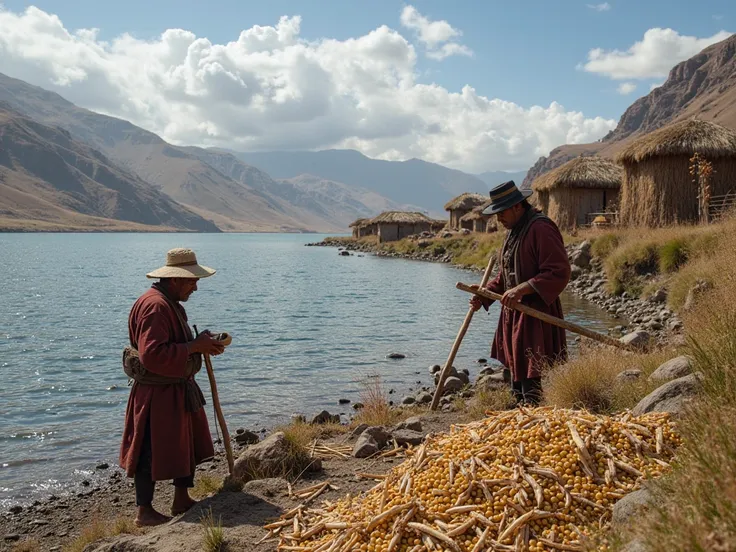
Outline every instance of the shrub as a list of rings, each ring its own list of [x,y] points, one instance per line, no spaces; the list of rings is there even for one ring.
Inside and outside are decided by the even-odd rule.
[[[686,263],[688,259],[688,241],[684,238],[676,238],[667,242],[659,248],[658,254],[659,258],[659,272],[666,273],[674,272]]]
[[[620,235],[613,233],[608,233],[593,239],[591,247],[591,254],[602,259],[606,259],[618,246],[621,240]]]

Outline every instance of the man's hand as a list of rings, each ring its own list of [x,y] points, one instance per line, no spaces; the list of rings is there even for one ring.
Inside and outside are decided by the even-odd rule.
[[[470,307],[472,308],[474,312],[479,310],[483,304],[481,297],[477,295],[474,295],[470,298],[469,303]],[[479,287],[476,283],[470,286],[470,287],[475,290],[479,289]]]
[[[524,296],[534,293],[534,290],[528,282],[525,282],[505,292],[502,297],[501,302],[504,306],[511,309],[519,303]]]
[[[198,353],[215,356],[221,354],[224,350],[226,348],[207,331],[201,333],[192,341],[188,343],[190,352],[194,353]]]

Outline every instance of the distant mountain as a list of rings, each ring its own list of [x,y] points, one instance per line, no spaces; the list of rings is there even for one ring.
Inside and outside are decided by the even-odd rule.
[[[524,184],[529,185],[538,176],[577,156],[595,154],[610,158],[614,157],[626,144],[642,135],[674,122],[695,117],[716,122],[727,127],[736,129],[736,34],[729,38],[705,49],[691,58],[675,66],[670,72],[666,82],[635,102],[624,112],[616,128],[599,142],[579,145],[566,145],[556,148],[546,157],[541,157],[529,171]]]
[[[512,179],[520,187],[526,176],[527,171],[508,172],[506,171],[489,171],[476,175],[476,176],[484,182],[485,182],[489,189]]]
[[[65,130],[39,123],[15,111],[6,103],[0,101],[0,220],[0,228],[13,230],[27,228],[64,230],[91,227],[99,229],[125,229],[150,230],[156,228],[217,232],[217,226],[180,205],[132,173],[116,165],[102,153],[76,140]],[[123,221],[131,224],[120,224],[107,219]]]
[[[215,223],[220,229],[228,231],[273,231],[292,232],[315,231],[343,231],[347,229],[347,220],[356,210],[371,216],[379,213],[368,206],[345,205],[344,209],[333,199],[331,207],[326,210],[319,205],[321,194],[303,185],[299,194],[300,204],[293,203],[294,193],[293,185],[278,182],[261,170],[248,165],[231,154],[199,148],[173,146],[154,134],[123,120],[103,115],[78,107],[56,94],[0,74],[0,98],[26,117],[65,129],[73,138],[100,150],[118,165],[156,187],[185,208]],[[364,196],[375,204],[377,197],[366,196],[362,190],[356,190],[354,198]]]
[[[487,194],[488,186],[480,179],[472,175],[436,164],[414,159],[400,162],[372,159],[354,150],[324,150],[315,152],[302,151],[240,152],[231,152],[245,163],[257,167],[277,179],[289,179],[304,174],[309,174],[328,180],[369,190],[400,204],[414,204],[431,213],[442,214],[443,205],[451,198],[464,192],[475,192]]]

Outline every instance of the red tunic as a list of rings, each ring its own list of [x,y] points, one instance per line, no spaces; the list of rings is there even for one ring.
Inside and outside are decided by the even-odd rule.
[[[498,326],[491,348],[491,357],[496,359],[510,369],[514,381],[541,376],[543,367],[550,363],[567,360],[565,330],[534,318],[515,310],[502,308]],[[522,298],[522,303],[535,309],[559,318],[564,318],[559,296],[568,284],[570,276],[570,265],[561,234],[555,224],[547,219],[540,219],[531,223],[528,232],[521,242],[519,252],[518,283],[528,282],[536,292]],[[487,289],[500,294],[506,291],[501,270],[498,275],[486,285]],[[486,308],[491,303],[485,303]]]
[[[134,383],[128,400],[123,437],[120,452],[120,464],[131,478],[135,474],[147,420],[150,419],[152,463],[151,468],[152,480],[157,481],[189,476],[195,473],[196,465],[214,456],[214,448],[204,408],[199,409],[195,414],[185,411],[185,388],[182,384],[164,385],[145,385]],[[164,376],[184,378],[188,355],[186,345],[187,337],[176,315],[159,291],[153,288],[140,297],[133,306],[129,318],[129,333],[131,345],[138,350],[141,362],[148,371]],[[186,321],[186,314],[181,304],[175,303]]]

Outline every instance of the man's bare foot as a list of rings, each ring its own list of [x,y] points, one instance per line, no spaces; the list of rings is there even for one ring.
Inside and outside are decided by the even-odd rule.
[[[174,497],[171,508],[171,512],[172,516],[176,516],[186,512],[196,505],[197,501],[191,498],[188,493],[188,489],[184,487],[176,487],[175,490]]]
[[[139,507],[135,523],[136,527],[147,527],[160,525],[169,522],[172,518],[158,512],[152,507]]]

